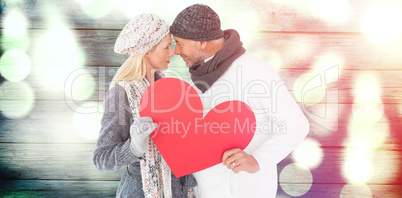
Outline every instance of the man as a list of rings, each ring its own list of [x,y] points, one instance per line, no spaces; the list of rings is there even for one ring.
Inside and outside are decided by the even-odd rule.
[[[188,7],[178,14],[170,28],[176,42],[175,54],[181,56],[189,69],[195,88],[199,93],[204,107],[204,115],[217,105],[228,100],[239,100],[244,102],[252,108],[256,118],[256,130],[253,139],[244,151],[238,148],[231,149],[225,152],[222,157],[222,163],[198,172],[194,174],[198,184],[196,191],[199,197],[203,198],[220,197],[275,197],[277,189],[277,164],[288,155],[303,141],[309,130],[309,123],[287,90],[283,82],[273,68],[258,58],[246,54],[238,33],[234,30],[221,31],[219,17],[210,7],[200,4],[196,4]]]

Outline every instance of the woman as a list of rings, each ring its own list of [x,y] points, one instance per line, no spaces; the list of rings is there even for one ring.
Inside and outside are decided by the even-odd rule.
[[[164,76],[160,70],[166,70],[170,59],[173,53],[169,28],[165,21],[152,14],[141,14],[129,22],[124,28],[117,39],[114,49],[116,53],[126,53],[130,55],[119,69],[115,75],[104,100],[104,114],[101,121],[101,129],[93,159],[95,165],[100,171],[115,170],[127,165],[127,171],[122,177],[115,197],[185,197],[192,196],[191,188],[195,186],[196,182],[192,175],[177,178],[173,175],[152,141],[148,136],[157,126],[150,117],[139,117],[139,105],[142,94],[149,85]]]

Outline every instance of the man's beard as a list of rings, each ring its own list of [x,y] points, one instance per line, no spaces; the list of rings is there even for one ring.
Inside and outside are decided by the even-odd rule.
[[[181,56],[184,60],[184,58],[185,57],[187,59],[186,66],[190,68],[191,67],[203,64],[205,59],[208,58],[206,54],[206,53],[198,51],[194,54],[197,56],[192,56],[194,57],[190,59],[188,56],[186,56],[183,57],[183,55]]]
[[[187,61],[186,66],[190,68],[191,67],[203,64],[204,63],[204,59],[194,61],[190,61],[187,57],[188,63]]]

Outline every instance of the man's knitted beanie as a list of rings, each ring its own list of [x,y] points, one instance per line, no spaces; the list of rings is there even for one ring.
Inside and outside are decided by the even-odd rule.
[[[170,32],[175,36],[186,39],[200,41],[206,41],[215,40],[220,38],[224,35],[221,29],[221,23],[219,17],[216,12],[206,5],[200,4],[195,4],[188,7],[179,13],[176,17],[173,23],[170,28]]]

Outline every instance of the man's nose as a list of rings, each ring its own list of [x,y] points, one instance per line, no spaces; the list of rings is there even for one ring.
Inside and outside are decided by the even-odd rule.
[[[175,55],[180,55],[181,51],[179,48],[181,47],[176,46],[174,52]]]

